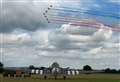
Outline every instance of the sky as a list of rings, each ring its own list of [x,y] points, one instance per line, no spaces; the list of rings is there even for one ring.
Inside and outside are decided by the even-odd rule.
[[[119,17],[120,11],[119,13],[120,1],[118,0],[73,0],[75,1],[69,0],[1,0],[0,9],[0,54],[0,58],[2,62],[3,62],[5,66],[18,66],[16,67],[34,65],[39,67],[40,66],[47,66],[47,67],[54,62],[58,62],[62,67],[81,68],[85,65],[89,65],[93,67],[95,69],[103,69],[107,68],[120,69],[120,40],[119,36],[120,32],[114,31],[112,31],[110,26],[115,26],[113,27],[116,28],[120,29],[119,19],[120,21]],[[53,8],[68,8],[72,10],[78,9],[82,9],[90,13],[96,13],[96,15],[87,14],[83,13],[71,13],[63,11],[65,12],[64,16],[68,16],[73,17],[85,19],[96,20],[102,24],[102,28],[96,29],[91,27],[91,28],[79,26],[74,26],[69,23],[61,24],[47,23],[43,15],[44,11],[51,5],[53,5]],[[62,16],[63,14],[61,12],[57,11],[58,12],[51,12],[51,14],[56,15]],[[114,15],[111,17],[98,16],[106,13]],[[103,28],[108,28],[106,29],[108,30],[104,29]],[[110,25],[108,26],[104,26],[106,25]]]

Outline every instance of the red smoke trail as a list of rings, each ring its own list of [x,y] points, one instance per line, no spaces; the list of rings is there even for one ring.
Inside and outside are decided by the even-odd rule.
[[[70,21],[63,20],[57,19],[53,19],[49,22],[54,23],[61,24],[72,23],[69,25],[78,26],[84,26],[88,28],[95,28],[99,29],[102,27],[98,24],[93,24],[81,22],[73,22],[73,23]],[[120,32],[120,29],[116,28],[102,28],[103,29],[109,30],[110,29],[113,31]]]

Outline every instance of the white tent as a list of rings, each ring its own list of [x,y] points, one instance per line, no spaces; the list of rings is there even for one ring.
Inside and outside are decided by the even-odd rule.
[[[37,71],[34,73],[39,74],[39,70],[35,70]]]
[[[33,74],[36,72],[34,71],[36,70],[32,69],[31,72]]]
[[[40,75],[43,75],[43,70],[40,70]]]
[[[79,73],[79,71],[77,69],[76,72],[77,76]]]
[[[67,71],[67,74],[70,75],[71,75],[71,71]]]
[[[75,71],[72,71],[72,75],[75,75]]]

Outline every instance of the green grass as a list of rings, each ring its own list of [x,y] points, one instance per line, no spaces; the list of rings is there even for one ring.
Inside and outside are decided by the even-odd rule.
[[[53,77],[48,78],[50,79],[45,80],[41,77],[43,76],[33,76],[30,78],[22,78],[24,77],[20,78],[9,78],[7,77],[3,78],[2,75],[0,79],[2,80],[0,82],[120,82],[120,75],[114,74],[91,74],[87,75],[85,74],[81,74],[77,76],[70,76],[65,80],[64,80],[60,78],[59,78],[56,80],[55,81]]]

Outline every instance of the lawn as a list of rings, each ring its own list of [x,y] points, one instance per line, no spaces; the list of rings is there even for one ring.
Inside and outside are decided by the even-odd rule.
[[[1,82],[120,82],[120,75],[114,74],[90,74],[88,75],[82,74],[78,76],[70,76],[65,80],[64,80],[60,78],[59,78],[56,80],[52,79],[54,78],[50,78],[46,80],[45,81],[42,77],[41,79],[41,76],[34,76],[30,78],[22,78],[24,77],[20,78],[11,78],[5,77],[4,79],[1,75]]]

